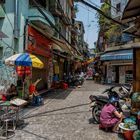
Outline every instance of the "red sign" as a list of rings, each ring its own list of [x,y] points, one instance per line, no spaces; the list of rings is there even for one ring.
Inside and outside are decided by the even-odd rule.
[[[50,57],[51,55],[51,51],[52,41],[46,37],[42,35],[42,34],[32,27],[30,26],[28,26],[28,47],[27,51],[35,54],[38,54],[45,57]]]
[[[29,75],[31,74],[31,68],[29,67],[22,66],[18,66],[16,67],[16,71],[18,75],[19,76],[23,76],[24,74]]]

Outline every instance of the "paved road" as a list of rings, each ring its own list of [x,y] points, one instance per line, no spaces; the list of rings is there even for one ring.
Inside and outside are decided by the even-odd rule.
[[[89,103],[89,99],[88,98],[90,94],[98,94],[102,92],[107,86],[96,84],[92,81],[86,81],[82,87],[72,90],[70,89],[66,91],[58,91],[54,93],[50,93],[46,96],[45,105],[43,106],[38,107],[30,109],[26,110],[26,115],[24,116],[26,125],[25,125],[21,128],[18,130],[16,130],[16,135],[11,139],[14,140],[106,140],[104,139],[111,140],[118,140],[122,139],[118,137],[117,134],[109,133],[104,132],[98,129],[98,125],[92,123],[92,118],[88,103]]]

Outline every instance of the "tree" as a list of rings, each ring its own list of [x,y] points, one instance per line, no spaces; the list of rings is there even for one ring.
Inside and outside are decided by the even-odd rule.
[[[97,15],[99,27],[99,31],[100,35],[98,36],[103,35],[105,41],[104,42],[106,43],[111,42],[109,41],[115,38],[118,38],[121,34],[122,31],[121,26],[122,25],[119,25],[115,23],[114,23],[110,20],[109,20],[102,15],[98,13]],[[106,15],[111,17],[111,4],[110,0],[108,0],[108,1],[102,4],[101,7],[101,11],[103,11]],[[103,44],[104,46],[104,43]]]

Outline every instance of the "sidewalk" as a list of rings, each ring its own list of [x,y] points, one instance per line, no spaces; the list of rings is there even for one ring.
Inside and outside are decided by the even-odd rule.
[[[16,130],[16,135],[11,139],[14,140],[67,140],[106,140],[104,139],[111,140],[121,140],[121,138],[119,138],[117,134],[112,133],[108,133],[101,130],[99,130],[98,125],[93,123],[92,118],[91,112],[89,110],[89,95],[92,94],[96,95],[101,93],[107,86],[94,83],[94,81],[86,81],[82,87],[80,88],[64,90],[64,91],[60,90],[56,91],[57,92],[47,94],[46,96],[45,105],[31,109],[25,109],[24,117],[25,121],[25,125]]]

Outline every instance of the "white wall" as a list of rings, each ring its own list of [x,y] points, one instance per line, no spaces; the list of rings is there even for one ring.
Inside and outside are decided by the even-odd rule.
[[[111,5],[114,6],[112,7],[111,8],[111,14],[113,18],[117,17],[122,15],[124,9],[128,1],[129,0],[111,0]],[[116,5],[119,3],[121,3],[121,11],[117,13],[116,9],[114,8],[112,8],[117,6]]]
[[[8,37],[9,38],[2,38],[0,41],[0,46],[3,47],[3,60],[4,60],[12,55],[13,55],[14,51],[18,52],[16,53],[23,52],[24,36],[24,30],[25,20],[28,16],[28,0],[19,0],[19,15],[18,19],[19,25],[19,38],[15,39],[14,36],[14,4],[14,0],[6,0],[4,4],[2,5],[4,9],[6,14],[5,13],[5,18],[0,18],[0,30],[5,33]],[[1,82],[4,82],[5,88],[6,89],[8,85],[15,82],[16,81],[16,77],[13,77],[13,73],[15,70],[11,67],[4,65],[0,67],[0,87],[1,87],[3,83]]]

